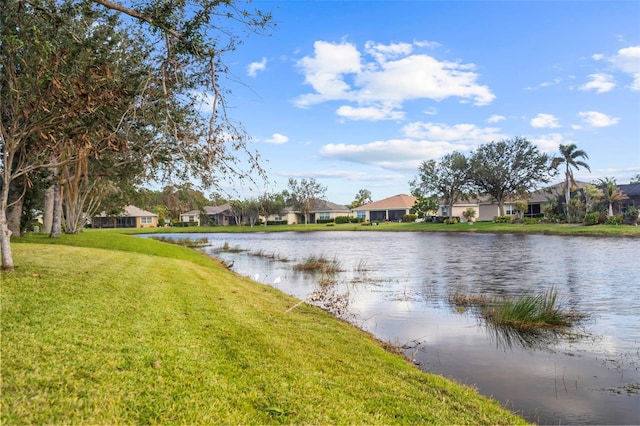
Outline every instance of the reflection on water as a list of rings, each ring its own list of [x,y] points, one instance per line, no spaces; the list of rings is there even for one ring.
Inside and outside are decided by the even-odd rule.
[[[309,233],[205,234],[212,244],[205,251],[233,264],[235,271],[312,303],[319,304],[384,340],[405,348],[407,355],[424,370],[444,375],[473,386],[534,422],[564,424],[638,424],[640,420],[640,271],[638,264],[640,241],[635,239],[511,235],[358,232],[333,231]],[[486,327],[471,311],[457,312],[447,301],[448,296],[455,293],[496,297],[543,293],[553,287],[569,309],[589,315],[589,319],[569,336],[551,333],[523,334],[499,328]],[[314,272],[294,271],[293,267],[310,256],[321,256],[339,261],[341,271],[333,276],[334,284],[323,289],[317,285],[322,277]],[[225,244],[245,251],[219,252]]]

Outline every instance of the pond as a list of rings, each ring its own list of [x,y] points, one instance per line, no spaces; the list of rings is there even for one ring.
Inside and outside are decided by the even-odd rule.
[[[551,236],[398,232],[332,231],[318,232],[189,234],[189,238],[207,238],[210,244],[204,251],[233,265],[233,270],[333,312],[383,340],[398,346],[420,368],[477,388],[480,393],[497,399],[507,408],[536,423],[554,424],[639,424],[640,418],[640,239]],[[520,335],[486,325],[474,309],[463,309],[450,301],[453,294],[514,297],[525,294],[539,294],[555,288],[564,307],[588,315],[585,320],[565,334]],[[323,257],[338,266],[336,274],[299,271],[294,268],[313,257]],[[170,234],[164,237],[181,238],[185,236]]]

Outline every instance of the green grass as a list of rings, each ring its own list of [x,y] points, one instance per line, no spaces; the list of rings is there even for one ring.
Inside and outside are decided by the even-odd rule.
[[[168,232],[177,233],[224,232],[281,232],[290,231],[301,232],[324,231],[328,232],[339,231],[374,231],[378,232],[393,231],[434,232],[455,232],[525,234],[568,235],[626,237],[640,237],[640,226],[618,225],[607,225],[585,226],[574,224],[519,224],[484,222],[474,222],[472,226],[465,223],[452,224],[424,223],[381,223],[377,226],[364,226],[360,224],[338,224],[329,228],[324,224],[308,224],[261,226],[248,227],[244,226],[209,227],[161,228],[155,229],[97,230],[93,232],[124,232],[133,234],[146,233],[164,233]]]
[[[320,272],[328,274],[333,274],[341,271],[340,267],[340,263],[336,258],[332,259],[329,259],[323,256],[319,256],[311,255],[302,262],[294,266],[293,269],[299,271],[316,272]]]
[[[577,314],[566,310],[562,308],[558,301],[557,290],[553,288],[541,294],[529,294],[513,299],[507,299],[498,303],[483,306],[482,312],[485,319],[498,326],[508,326],[516,329],[527,330],[550,327],[550,328],[565,327],[571,326],[581,317]]]
[[[55,240],[33,235],[12,243],[17,270],[1,274],[1,372],[0,421],[4,424],[427,424],[522,424],[523,420],[500,408],[496,402],[438,376],[423,373],[399,355],[386,350],[384,345],[369,335],[315,307],[303,305],[287,312],[298,300],[233,273],[201,253],[176,245],[109,232],[94,231]]]

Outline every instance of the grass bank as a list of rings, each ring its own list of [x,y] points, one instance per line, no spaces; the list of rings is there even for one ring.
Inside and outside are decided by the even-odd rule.
[[[298,300],[232,273],[201,253],[180,246],[108,232],[91,232],[53,240],[33,234],[13,244],[17,270],[2,274],[1,417],[2,424],[292,424],[522,424],[523,420],[500,408],[496,402],[478,395],[474,390],[422,372],[369,335],[319,309],[304,305],[287,312]]]
[[[124,230],[129,233],[160,233],[164,232],[187,233],[214,232],[280,232],[293,231],[300,232],[323,231],[400,231],[423,232],[464,232],[510,234],[529,234],[578,236],[619,237],[640,237],[640,226],[618,225],[603,225],[587,226],[572,224],[521,224],[482,222],[476,222],[471,225],[464,223],[453,224],[423,223],[382,223],[377,226],[365,226],[361,224],[340,224],[329,226],[325,224],[309,224],[258,226],[197,227],[146,229],[136,229]],[[99,230],[103,232],[109,232],[114,230]],[[122,232],[123,230],[116,230],[116,232]]]

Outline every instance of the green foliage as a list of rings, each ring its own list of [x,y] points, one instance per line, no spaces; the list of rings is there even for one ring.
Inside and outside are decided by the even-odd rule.
[[[445,219],[444,223],[447,224],[452,225],[450,224],[455,224],[459,223],[459,218],[455,217],[451,217],[453,218],[449,218]]]
[[[599,223],[599,219],[600,217],[599,213],[592,212],[590,213],[586,213],[584,216],[583,220],[583,224],[589,226],[596,225]]]
[[[418,215],[416,214],[404,214],[402,218],[402,222],[415,222],[415,221],[418,217]]]
[[[512,216],[506,215],[504,216],[496,216],[493,218],[493,222],[496,223],[511,223],[513,219]]]
[[[606,224],[609,225],[620,225],[624,223],[624,216],[622,215],[612,215],[614,216],[609,216],[606,221]]]
[[[504,325],[520,329],[526,329],[550,327],[567,327],[573,325],[581,316],[574,313],[565,311],[558,302],[557,290],[553,288],[543,294],[535,295],[525,295],[513,300],[509,299],[495,303],[484,308],[482,312],[486,320],[497,325]]]
[[[463,216],[467,222],[471,222],[475,217],[476,215],[476,211],[474,208],[470,207],[463,212]]]
[[[624,218],[625,216],[625,221],[630,224],[634,224],[638,223],[639,215],[640,217],[640,212],[637,208],[633,207],[629,207],[625,213]]]
[[[337,224],[341,224],[350,223],[352,218],[348,216],[337,216],[335,219],[335,223]]]

